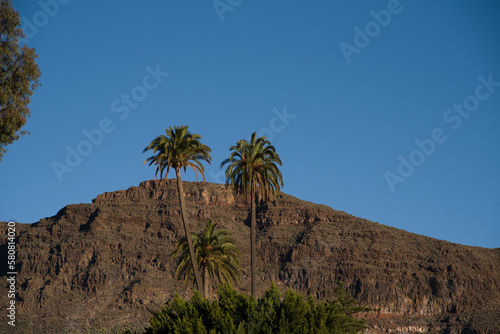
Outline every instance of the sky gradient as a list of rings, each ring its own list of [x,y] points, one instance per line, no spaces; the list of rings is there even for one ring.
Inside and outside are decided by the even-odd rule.
[[[31,134],[10,145],[0,165],[0,220],[32,223],[55,214],[67,204],[89,203],[100,193],[129,188],[154,177],[155,168],[142,164],[149,155],[142,152],[152,139],[172,125],[189,125],[190,131],[202,135],[202,142],[212,148],[212,166],[206,166],[207,182],[225,182],[218,165],[229,155],[229,147],[254,132],[269,138],[282,159],[283,191],[301,199],[326,205],[366,219],[427,236],[462,244],[492,248],[500,246],[500,4],[496,1],[312,1],[249,1],[241,0],[199,1],[95,1],[45,0],[39,1],[12,1],[21,16],[27,44],[37,50],[42,85],[32,96],[31,115],[25,128]],[[188,170],[183,180],[195,181],[194,173]]]

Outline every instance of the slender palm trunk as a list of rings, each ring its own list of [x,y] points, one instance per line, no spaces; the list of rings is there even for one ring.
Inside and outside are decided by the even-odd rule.
[[[251,188],[251,221],[250,232],[251,264],[251,292],[252,296],[255,296],[255,286],[256,264],[256,209],[254,185],[252,183]]]
[[[189,250],[192,265],[194,274],[195,274],[196,284],[198,291],[201,291],[201,286],[202,282],[198,268],[193,245],[186,212],[184,200],[184,195],[183,186],[180,173],[180,169],[176,168],[177,184],[178,191],[181,210],[182,219]]]
[[[204,284],[204,297],[210,299],[209,292],[209,278],[208,269],[206,265],[204,268],[203,286]]]

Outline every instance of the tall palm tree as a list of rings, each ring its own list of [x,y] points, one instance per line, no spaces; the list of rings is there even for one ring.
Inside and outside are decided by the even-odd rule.
[[[216,280],[221,283],[225,281],[229,281],[238,282],[241,267],[238,257],[239,251],[234,244],[234,240],[230,237],[230,232],[224,229],[219,230],[215,230],[216,224],[208,221],[206,228],[198,235],[192,233],[193,246],[195,250],[197,262],[201,270],[203,279],[203,294],[205,298],[210,298],[210,283]],[[190,253],[188,249],[186,237],[183,237],[178,243],[176,248],[170,257],[174,258],[180,255],[177,262],[177,266],[175,274],[176,279],[184,278],[186,284],[193,279],[192,272],[192,267],[190,264]]]
[[[275,149],[265,137],[257,137],[255,131],[251,137],[250,142],[243,140],[238,141],[236,145],[230,147],[230,157],[221,163],[220,168],[228,164],[225,174],[226,178],[226,187],[231,184],[235,193],[250,199],[251,220],[250,233],[251,259],[251,294],[255,295],[256,253],[256,201],[261,200],[272,200],[275,195],[279,194],[280,190],[283,185],[283,181],[281,173],[277,165],[283,165]]]
[[[192,261],[191,261],[195,277],[198,290],[200,290],[202,282],[196,261],[185,207],[183,185],[180,172],[183,167],[185,172],[187,167],[191,167],[194,171],[198,181],[198,171],[203,177],[203,182],[205,182],[204,167],[200,161],[205,161],[210,164],[211,160],[210,153],[211,149],[200,142],[201,136],[197,134],[191,134],[188,130],[188,126],[176,126],[166,129],[166,135],[157,136],[143,151],[153,150],[153,155],[145,160],[144,164],[149,161],[149,165],[156,164],[155,180],[159,171],[161,180],[163,177],[163,172],[166,168],[165,178],[168,178],[168,173],[170,168],[174,169],[176,173],[177,183],[182,219],[188,246]]]

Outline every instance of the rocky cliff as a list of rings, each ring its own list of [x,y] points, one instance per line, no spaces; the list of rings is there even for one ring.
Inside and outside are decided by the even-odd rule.
[[[257,238],[259,267],[257,288],[261,293],[274,281],[282,288],[290,287],[321,299],[332,299],[333,288],[338,281],[344,281],[351,294],[364,303],[379,310],[366,316],[370,324],[370,332],[401,332],[500,333],[500,249],[488,249],[459,245],[414,234],[365,220],[325,206],[302,201],[288,195],[282,195],[274,201],[258,207],[257,217],[258,229]],[[93,329],[141,329],[147,326],[151,312],[157,311],[176,291],[182,296],[188,296],[192,291],[173,279],[174,263],[169,256],[183,233],[175,180],[144,181],[137,187],[99,195],[89,204],[67,205],[54,216],[30,225],[17,224],[17,289],[16,328],[8,327],[6,318],[7,292],[0,294],[1,333],[28,333],[30,328],[40,328],[39,333],[70,333]],[[185,182],[188,215],[194,232],[201,230],[208,219],[231,231],[240,250],[243,270],[241,283],[237,288],[249,291],[249,225],[248,206],[220,184]],[[0,262],[7,263],[7,223],[1,223]],[[7,275],[7,265],[1,265],[0,276]],[[3,285],[7,289],[6,277],[2,277]]]

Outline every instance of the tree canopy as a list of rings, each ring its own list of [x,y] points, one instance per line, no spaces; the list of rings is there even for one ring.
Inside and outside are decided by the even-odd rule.
[[[209,290],[212,282],[227,282],[231,281],[236,282],[239,280],[241,267],[238,255],[240,252],[235,245],[230,232],[224,229],[215,229],[217,224],[209,220],[205,229],[198,234],[192,233],[193,246],[197,259],[198,266],[201,272],[203,281],[203,293],[205,298],[209,298],[210,293]],[[185,283],[190,281],[194,283],[194,275],[192,275],[192,269],[187,241],[186,237],[183,237],[178,243],[176,248],[170,257],[174,258],[178,256],[175,278],[179,279],[184,278]]]
[[[228,165],[225,172],[226,180],[226,185],[231,184],[235,192],[248,197],[257,195],[260,198],[267,200],[272,199],[274,195],[279,194],[281,187],[283,187],[283,178],[278,166],[283,165],[275,149],[265,137],[258,137],[254,131],[249,142],[243,139],[238,141],[236,145],[230,147],[230,157],[221,163],[220,168]]]
[[[0,55],[1,59],[0,78],[0,162],[7,151],[6,147],[10,144],[19,139],[21,135],[27,134],[27,131],[21,130],[31,113],[29,108],[30,98],[34,91],[39,85],[40,70],[35,61],[38,57],[35,53],[34,49],[21,44],[21,39],[25,37],[24,33],[20,27],[20,20],[18,12],[13,8],[10,0],[0,0]]]
[[[143,162],[149,162],[149,166],[153,164],[157,167],[155,174],[155,180],[158,173],[160,173],[160,178],[163,179],[163,172],[165,171],[165,178],[168,178],[169,168],[173,168],[177,171],[183,168],[185,172],[188,166],[194,170],[198,180],[198,171],[202,176],[205,182],[204,167],[200,161],[205,161],[210,164],[211,160],[210,154],[211,150],[208,146],[200,142],[201,136],[198,134],[193,134],[188,131],[188,126],[174,126],[164,130],[166,134],[157,136],[142,152],[152,150],[154,154]]]

